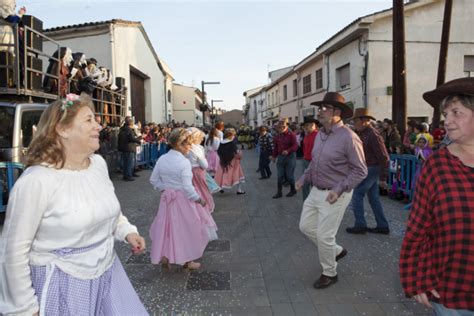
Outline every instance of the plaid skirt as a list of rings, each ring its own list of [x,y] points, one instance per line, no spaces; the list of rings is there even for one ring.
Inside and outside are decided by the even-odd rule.
[[[149,315],[138,297],[133,287],[128,278],[120,260],[116,257],[112,266],[98,278],[89,280],[78,279],[64,272],[53,264],[46,266],[39,266],[31,265],[31,276],[32,284],[39,302],[41,315]],[[61,249],[54,252],[58,255],[76,254],[85,252],[92,247],[86,248],[70,249]]]

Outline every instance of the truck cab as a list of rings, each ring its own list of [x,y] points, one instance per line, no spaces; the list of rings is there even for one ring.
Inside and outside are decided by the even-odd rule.
[[[24,164],[26,161],[26,155],[27,149],[31,141],[39,121],[41,115],[48,105],[47,103],[26,103],[0,102],[0,161],[16,162]]]

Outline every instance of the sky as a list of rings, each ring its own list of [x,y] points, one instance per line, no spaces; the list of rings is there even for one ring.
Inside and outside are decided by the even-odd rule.
[[[279,0],[186,0],[165,1],[161,0],[28,0],[17,0],[17,6],[26,6],[27,12],[43,21],[45,28],[82,23],[119,19],[142,22],[157,54],[170,68],[176,83],[201,88],[201,81],[219,81],[220,85],[205,85],[209,104],[211,99],[224,101],[214,104],[227,110],[234,109],[241,109],[245,102],[243,92],[268,83],[268,72],[296,64],[309,55],[321,44],[344,27],[359,17],[392,7],[393,0],[303,0],[299,1]]]

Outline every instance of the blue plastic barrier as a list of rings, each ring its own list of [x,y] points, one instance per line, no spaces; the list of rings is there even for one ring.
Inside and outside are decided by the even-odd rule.
[[[150,144],[150,164],[149,162],[150,167],[154,167],[159,157],[159,145],[155,143],[151,143],[153,144]]]
[[[146,168],[148,168],[150,164],[150,143],[146,143],[141,145],[141,146],[137,148],[136,159],[136,165],[138,166],[142,166]]]
[[[393,188],[398,192],[403,192],[407,196],[409,201],[411,202],[413,194],[415,187],[416,176],[418,168],[421,168],[421,162],[413,155],[405,155],[391,154],[390,159],[389,174],[388,179],[389,191]]]
[[[5,212],[7,206],[9,194],[16,180],[20,176],[24,169],[24,165],[19,163],[6,162],[0,162],[0,200],[2,201],[2,205],[0,207],[0,213]]]
[[[165,143],[161,142],[159,145],[159,157],[167,153],[169,149],[168,150],[168,145]]]

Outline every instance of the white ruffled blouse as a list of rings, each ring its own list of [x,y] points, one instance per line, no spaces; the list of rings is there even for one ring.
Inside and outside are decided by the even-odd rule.
[[[190,160],[192,168],[193,167],[199,167],[203,169],[207,169],[208,167],[208,163],[205,154],[203,146],[202,146],[198,144],[192,144],[192,145],[191,149],[189,153],[186,157]]]
[[[7,216],[0,243],[0,312],[7,314],[32,314],[38,310],[38,300],[32,287],[30,276],[30,264],[57,268],[76,278],[83,279],[94,279],[102,275],[112,264],[115,258],[114,239],[124,241],[128,233],[137,232],[137,228],[129,223],[126,217],[122,215],[119,202],[115,194],[114,187],[109,177],[106,164],[100,155],[92,155],[90,165],[87,169],[79,171],[64,169],[56,169],[45,166],[33,166],[28,168],[17,181],[10,195],[7,211]],[[62,257],[57,255],[52,251],[64,248],[84,248],[92,245],[98,245],[88,251],[78,254],[72,254]]]
[[[150,182],[155,189],[162,190],[169,189],[178,190],[182,190],[189,199],[196,202],[200,197],[192,183],[192,179],[193,175],[192,171],[191,162],[182,154],[178,151],[171,149],[168,153],[160,157],[154,168],[150,178]]]

